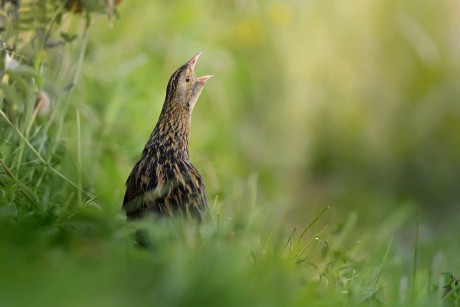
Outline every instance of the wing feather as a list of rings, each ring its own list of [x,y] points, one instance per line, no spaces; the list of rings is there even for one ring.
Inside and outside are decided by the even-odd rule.
[[[128,178],[126,185],[126,191],[123,203],[123,209],[126,213],[128,219],[138,219],[148,214],[153,213],[159,215],[171,215],[176,211],[182,211],[195,217],[200,220],[204,217],[208,205],[203,180],[199,172],[189,161],[183,160],[174,160],[167,163],[160,164],[156,161],[152,161],[146,167],[140,160],[136,165]]]

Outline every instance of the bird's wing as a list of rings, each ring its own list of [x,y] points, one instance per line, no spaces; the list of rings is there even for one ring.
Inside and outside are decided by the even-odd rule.
[[[208,206],[204,182],[198,170],[188,161],[184,161],[187,168],[188,180],[188,186],[187,193],[189,196],[189,209],[195,211],[195,215],[199,215],[199,218],[202,219],[208,207]]]
[[[160,165],[155,161],[150,161],[147,167],[144,167],[142,162],[136,164],[126,183],[126,191],[123,204],[123,209],[129,219],[138,219],[149,213],[157,213],[161,215],[172,215],[173,211],[181,210],[190,214],[201,220],[207,208],[207,200],[203,180],[197,169],[189,162],[185,160],[175,160],[174,162]]]
[[[155,172],[152,172],[152,167],[144,167],[141,159],[141,161],[136,164],[126,182],[126,190],[122,207],[129,219],[133,219],[140,218],[148,211],[148,207],[154,206],[158,197],[155,195],[158,188],[157,179]]]

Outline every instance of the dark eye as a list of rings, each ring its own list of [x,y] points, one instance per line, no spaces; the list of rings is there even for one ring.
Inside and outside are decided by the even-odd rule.
[[[188,75],[185,80],[187,83],[190,82],[190,78]]]

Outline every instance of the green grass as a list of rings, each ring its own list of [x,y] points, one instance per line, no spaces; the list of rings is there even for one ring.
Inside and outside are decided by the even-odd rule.
[[[104,212],[93,209],[82,210],[59,225],[50,223],[50,216],[29,216],[16,221],[3,217],[1,222],[2,246],[0,257],[3,275],[0,279],[2,302],[8,306],[35,305],[96,306],[122,306],[128,304],[147,304],[175,306],[224,305],[237,306],[300,306],[304,305],[325,306],[377,306],[383,303],[393,306],[443,306],[443,289],[437,291],[434,285],[444,285],[438,267],[417,267],[415,272],[404,269],[405,260],[394,247],[393,238],[387,238],[386,244],[372,242],[375,236],[362,237],[359,243],[347,235],[356,235],[354,216],[350,217],[341,229],[320,229],[316,233],[311,230],[291,233],[273,226],[273,222],[261,212],[261,208],[256,205],[250,210],[240,208],[235,216],[230,217],[225,213],[217,214],[214,207],[207,220],[201,225],[182,220],[149,220],[128,224],[120,217],[109,219]],[[132,232],[139,227],[148,229],[153,246],[149,251],[134,247]],[[458,304],[458,295],[449,300]],[[373,252],[368,250],[370,246],[377,246]]]
[[[460,70],[453,51],[457,16],[445,0],[435,7],[427,1],[373,1],[352,10],[340,1],[285,2],[221,4],[209,1],[163,3],[123,2],[119,9],[121,18],[111,22],[95,12],[79,15],[65,13],[61,1],[49,0],[27,19],[9,20],[1,34],[7,50],[16,43],[15,57],[22,65],[14,71],[4,71],[0,85],[0,306],[116,306],[137,305],[184,306],[459,306],[458,186],[458,76]],[[127,223],[121,210],[125,181],[157,119],[169,74],[197,51],[203,51],[196,73],[216,75],[207,85],[194,112],[191,145],[192,160],[205,178],[211,209],[202,225],[178,218]],[[133,245],[134,230],[147,229],[154,247],[145,251]],[[34,105],[39,92],[45,92],[51,97],[52,111],[40,115]],[[63,46],[47,48],[47,39]],[[43,29],[50,29],[50,37],[43,36]],[[22,1],[26,8],[34,3]]]

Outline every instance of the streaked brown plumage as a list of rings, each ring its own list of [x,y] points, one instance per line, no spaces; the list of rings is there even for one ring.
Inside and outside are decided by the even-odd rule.
[[[174,72],[168,83],[166,96],[162,110],[157,123],[142,153],[142,157],[136,164],[126,182],[126,191],[123,204],[123,208],[129,220],[139,219],[149,214],[164,215],[169,216],[178,211],[191,215],[201,220],[207,208],[207,201],[203,179],[198,171],[189,161],[189,139],[191,123],[191,114],[196,103],[207,80],[213,76],[196,77],[194,73],[195,64],[201,54],[197,54],[189,61]]]

